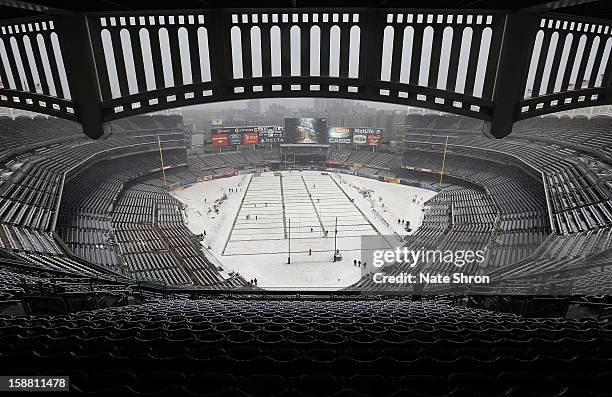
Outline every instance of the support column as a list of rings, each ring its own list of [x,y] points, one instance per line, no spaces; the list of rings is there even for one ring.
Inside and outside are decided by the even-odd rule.
[[[381,75],[381,64],[385,23],[385,13],[377,10],[369,10],[360,16],[362,28],[362,33],[360,47],[360,57],[359,78],[368,82],[376,82],[380,81]],[[370,86],[366,86],[363,90],[370,99],[375,100],[380,98],[379,88]]]
[[[72,98],[85,134],[93,139],[97,139],[111,132],[109,127],[104,125],[101,108],[101,95],[87,20],[87,17],[80,15],[61,15],[56,17],[55,27],[57,32],[63,56],[64,64]]]
[[[497,138],[502,138],[508,135],[512,130],[514,121],[519,111],[519,101],[523,98],[525,78],[530,61],[536,32],[538,25],[538,17],[532,13],[519,13],[507,14],[504,28],[502,44],[495,77],[493,96],[494,105],[491,122],[486,128],[485,134]]]
[[[231,21],[231,12],[213,9],[207,12],[207,25],[209,45],[211,80],[215,85],[214,92],[214,96],[225,96],[234,93],[230,88],[226,86],[229,80],[233,79],[233,70],[231,40],[229,39],[232,26]],[[262,46],[267,39],[262,36]],[[246,28],[243,26],[239,25],[242,29]]]

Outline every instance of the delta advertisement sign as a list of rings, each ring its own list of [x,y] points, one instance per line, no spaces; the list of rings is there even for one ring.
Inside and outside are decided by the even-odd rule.
[[[370,145],[375,146],[381,144],[384,129],[367,127],[359,128],[335,127],[328,128],[328,143],[333,143],[350,144],[350,143],[362,145]]]
[[[259,127],[259,139],[260,143],[284,143],[285,140],[284,127],[278,126],[273,126],[269,127]]]
[[[276,126],[265,126],[261,127],[236,127],[214,128],[212,130],[212,145],[218,147],[232,145],[234,145],[268,143],[284,143],[284,128]]]

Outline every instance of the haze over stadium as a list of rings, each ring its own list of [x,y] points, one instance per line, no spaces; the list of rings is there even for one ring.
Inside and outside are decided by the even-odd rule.
[[[0,369],[0,390],[63,390],[97,393],[275,396],[482,395],[610,396],[608,380],[612,366],[610,326],[612,275],[612,26],[606,2],[523,0],[515,4],[438,0],[407,5],[393,0],[353,5],[307,1],[278,2],[267,8],[245,8],[241,2],[182,0],[171,3],[96,0],[76,5],[0,0]]]

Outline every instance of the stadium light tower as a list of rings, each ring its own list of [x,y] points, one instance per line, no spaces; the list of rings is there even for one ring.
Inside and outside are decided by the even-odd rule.
[[[288,224],[288,257],[287,264],[290,264],[290,247],[291,249],[290,240],[291,242],[290,235],[291,231],[290,226],[290,219],[289,217]]]

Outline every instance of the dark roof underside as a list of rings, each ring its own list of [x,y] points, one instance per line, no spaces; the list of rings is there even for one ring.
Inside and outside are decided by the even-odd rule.
[[[387,0],[270,0],[263,1],[245,0],[97,0],[66,1],[49,0],[34,0],[20,4],[30,8],[40,6],[81,13],[86,12],[138,11],[153,10],[207,9],[216,8],[297,8],[348,7],[404,8],[455,9],[477,9],[516,10],[558,3],[574,4],[563,8],[556,8],[554,12],[607,19],[612,19],[612,7],[609,0],[567,0],[558,2],[538,0]],[[1,4],[14,3],[20,3],[9,0],[0,0],[0,19],[10,19],[35,15],[39,15],[39,12],[16,7],[8,7]]]

